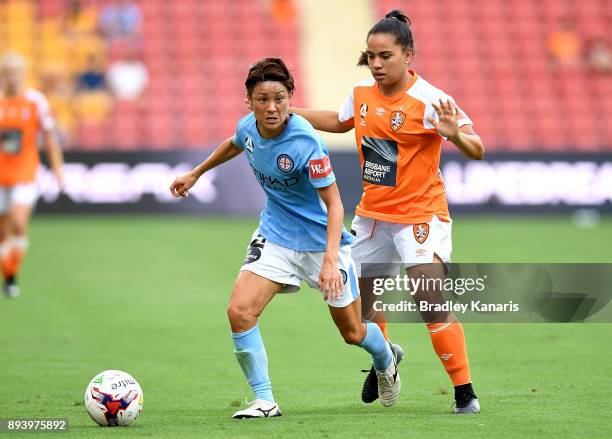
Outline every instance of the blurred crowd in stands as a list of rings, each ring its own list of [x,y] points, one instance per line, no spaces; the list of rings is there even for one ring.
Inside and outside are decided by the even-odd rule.
[[[225,83],[213,92],[228,95],[227,81],[230,76],[234,90],[234,59],[248,64],[265,52],[291,60],[298,59],[296,13],[293,0],[48,0],[0,0],[0,51],[13,50],[21,53],[29,60],[28,83],[46,94],[58,122],[59,133],[64,148],[103,149],[170,148],[176,145],[201,147],[215,141],[228,127],[213,119],[222,117],[222,113],[208,118],[211,122],[207,128],[202,126],[202,111],[193,111],[194,106],[201,110],[211,101],[211,91],[207,91],[207,79],[212,75]],[[242,47],[247,47],[251,53],[230,49],[228,35],[240,39],[247,30],[249,40]],[[228,107],[235,114],[244,112],[243,99],[232,98],[225,107],[224,115],[228,115]],[[211,48],[208,36],[211,32],[219,36]],[[241,26],[234,30],[227,24],[237,19]],[[177,76],[186,87],[175,87]],[[271,33],[276,35],[274,41],[267,38]],[[235,91],[242,95],[241,87]]]
[[[612,73],[612,48],[604,36],[600,36],[587,40],[580,34],[572,17],[565,17],[560,20],[558,28],[552,31],[548,38],[548,48],[553,62],[560,68],[586,68],[591,70],[595,73],[602,73],[607,74]]]
[[[301,63],[313,63],[306,55],[304,25],[296,0],[0,0],[0,52],[9,49],[20,51],[30,62],[29,83],[46,94],[57,119],[64,148],[133,150],[137,149],[206,148],[224,138],[234,129],[233,121],[246,111],[243,101],[243,68],[261,56],[280,56],[290,65],[299,86],[293,103],[299,106],[310,105],[308,89],[350,86],[339,78],[325,84],[312,84],[303,76]],[[405,9],[413,21],[417,51],[415,67],[421,75],[448,88],[466,107],[491,150],[595,150],[612,148],[612,124],[601,125],[595,114],[600,114],[608,121],[612,115],[612,42],[608,26],[612,11],[610,0],[525,0],[508,2],[503,0],[371,0],[377,17],[396,7]],[[346,37],[346,28],[339,26],[333,29],[318,29],[330,42]],[[500,121],[491,114],[489,97],[495,96],[506,116]],[[306,0],[328,15],[330,5],[323,1]],[[355,54],[363,48],[363,35],[357,36]],[[558,108],[566,109],[562,116],[553,111]],[[331,45],[316,50],[337,50]]]
[[[68,0],[66,10],[61,20],[60,44],[68,55],[65,63],[61,62],[61,56],[54,62],[48,62],[39,69],[39,88],[45,93],[58,120],[62,142],[66,146],[70,145],[73,132],[79,119],[102,122],[109,114],[117,101],[131,101],[137,103],[146,91],[148,80],[147,68],[140,58],[141,32],[143,21],[142,14],[138,4],[131,0],[112,0],[98,9],[93,3],[86,4],[81,0]]]

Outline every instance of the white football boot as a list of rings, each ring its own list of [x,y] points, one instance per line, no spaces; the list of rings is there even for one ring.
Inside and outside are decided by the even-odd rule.
[[[281,412],[276,402],[270,402],[265,400],[257,399],[249,404],[250,405],[246,409],[238,411],[233,415],[233,419],[258,418],[264,418],[282,416]]]
[[[398,400],[401,388],[401,384],[399,372],[397,366],[397,358],[395,349],[391,349],[392,353],[392,360],[387,369],[383,371],[375,370],[376,372],[378,383],[378,395],[382,405],[386,407],[392,406]],[[391,343],[387,342],[389,345],[391,348]]]
[[[454,414],[476,414],[480,413],[480,406],[479,402],[477,398],[473,398],[468,401],[463,403],[457,402],[454,410]]]
[[[371,403],[375,401],[379,397],[378,392],[378,379],[374,367],[372,366],[369,371],[367,370],[362,370],[362,372],[368,372],[363,384],[361,398],[364,403]],[[390,343],[391,350],[396,357],[396,361],[397,365],[401,362],[404,356],[404,352],[402,348],[398,344]]]
[[[21,293],[21,290],[18,284],[14,283],[10,283],[6,285],[5,286],[4,291],[5,295],[9,298],[14,299],[19,297]]]
[[[471,382],[463,385],[455,386],[455,403],[454,414],[475,414],[480,413],[480,404],[475,393]]]

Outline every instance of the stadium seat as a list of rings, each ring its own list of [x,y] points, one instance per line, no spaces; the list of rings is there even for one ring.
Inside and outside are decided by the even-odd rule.
[[[575,142],[574,149],[583,151],[612,146],[612,124],[603,123],[599,130],[593,130],[593,124],[600,117],[610,121],[612,98],[602,98],[612,96],[612,79],[607,75],[597,75],[589,72],[582,66],[572,70],[559,71],[550,60],[546,41],[549,34],[559,26],[559,19],[570,14],[575,18],[577,28],[585,40],[596,35],[609,34],[609,5],[606,1],[593,0],[578,2],[563,0],[535,2],[530,0],[441,0],[436,2],[377,0],[376,16],[381,16],[388,11],[399,7],[407,11],[412,21],[417,50],[415,66],[424,77],[453,95],[462,105],[466,105],[478,131],[483,134],[488,150],[527,150],[538,147],[551,151],[564,151]],[[488,118],[486,108],[479,104],[478,100],[493,101],[502,109],[504,122]],[[559,111],[563,111],[564,117],[550,117]],[[575,130],[585,130],[587,134],[581,135]],[[452,69],[448,65],[448,59],[452,59]],[[449,41],[460,43],[449,46]],[[476,71],[485,73],[477,76]]]
[[[466,108],[479,131],[487,135],[487,149],[492,151],[530,147],[540,144],[547,150],[567,150],[569,139],[577,139],[576,149],[612,148],[612,124],[604,124],[596,133],[576,137],[573,128],[592,131],[593,121],[610,120],[612,113],[612,81],[609,76],[591,72],[584,66],[561,71],[548,59],[547,36],[559,26],[559,19],[569,14],[574,18],[577,30],[585,41],[609,33],[610,3],[603,0],[553,0],[538,2],[527,0],[440,0],[436,2],[410,0],[373,0],[377,17],[394,8],[405,9],[412,20],[417,52],[413,66],[426,79],[444,89]],[[118,148],[137,147],[132,136],[139,135],[150,140],[154,148],[174,148],[182,138],[190,148],[212,144],[234,129],[235,119],[244,113],[243,84],[246,67],[261,56],[281,56],[288,62],[298,84],[301,80],[300,15],[284,14],[280,19],[260,1],[147,0],[138,2],[143,14],[143,36],[138,45],[150,77],[146,110],[131,113],[115,109],[108,121],[127,133]],[[63,34],[62,17],[66,10],[66,0],[0,0],[0,49],[16,47],[30,58],[33,73],[50,64],[64,64],[75,70],[81,62],[82,55],[72,57],[70,41]],[[90,126],[92,122],[102,124],[109,113],[109,104],[98,97],[75,100],[77,115],[87,116],[87,123],[77,129],[77,143],[89,147],[101,147],[106,134]],[[490,105],[493,100],[503,111],[507,124],[490,117]],[[549,117],[550,112],[562,108],[572,123]],[[516,135],[513,129],[528,120],[533,128]],[[102,6],[104,2],[84,0],[85,7]],[[106,50],[100,45],[87,43],[88,50]],[[298,104],[305,99],[300,89],[293,103]],[[113,45],[106,54],[112,59],[118,57]],[[185,123],[189,130],[181,134],[180,123]],[[202,123],[202,112],[206,112],[206,122]]]
[[[97,148],[115,143],[118,148],[124,149],[138,146],[138,138],[150,140],[154,148],[173,148],[183,140],[190,146],[206,144],[217,137],[211,137],[212,128],[218,131],[228,130],[230,123],[225,121],[239,114],[243,109],[243,76],[246,65],[267,51],[281,53],[297,69],[299,53],[298,33],[286,30],[298,28],[294,22],[280,29],[272,29],[267,12],[261,9],[261,5],[250,2],[234,2],[185,0],[180,2],[168,2],[161,0],[148,0],[139,3],[144,18],[142,52],[150,77],[149,91],[146,111],[137,110],[119,102],[110,114],[108,101],[99,95],[82,95],[76,102],[77,114],[87,118],[77,128],[77,141],[86,148]],[[66,1],[62,0],[10,0],[1,17],[10,17],[0,29],[10,33],[11,46],[19,48],[29,56],[34,52],[34,26],[38,25],[43,36],[38,44],[46,62],[61,62],[68,51],[61,36],[60,16],[65,12]],[[209,112],[203,125],[202,112],[210,110],[213,102],[223,102],[220,106],[223,112]],[[183,122],[189,129],[183,134],[176,126]],[[280,33],[282,38],[270,40],[269,35]],[[38,15],[43,19],[37,25],[33,18]],[[237,75],[235,65],[244,66]],[[117,55],[110,51],[109,56],[113,60]],[[106,125],[106,117],[114,129]],[[94,4],[86,0],[85,5]]]

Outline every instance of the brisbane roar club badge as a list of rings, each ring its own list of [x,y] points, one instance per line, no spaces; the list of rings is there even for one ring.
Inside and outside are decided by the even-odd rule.
[[[406,118],[406,114],[404,112],[400,111],[395,111],[391,113],[390,118],[390,122],[392,130],[395,132],[399,130],[403,124]]]
[[[415,224],[413,227],[413,232],[415,239],[419,244],[423,244],[426,240],[428,236],[429,232],[429,226],[426,222],[422,224]]]

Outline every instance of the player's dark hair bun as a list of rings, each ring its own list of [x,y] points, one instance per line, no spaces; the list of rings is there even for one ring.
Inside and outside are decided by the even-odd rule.
[[[411,24],[411,22],[407,15],[406,15],[400,10],[395,9],[389,12],[385,15],[385,19],[386,18],[396,19],[408,25],[409,27]]]
[[[395,9],[389,12],[371,28],[367,35],[366,41],[372,34],[377,34],[384,33],[394,35],[396,39],[396,43],[400,45],[403,50],[410,50],[413,54],[415,50],[413,37],[411,29],[411,22],[407,15],[400,10]],[[368,60],[366,52],[362,52],[357,65],[362,66],[368,66]]]

